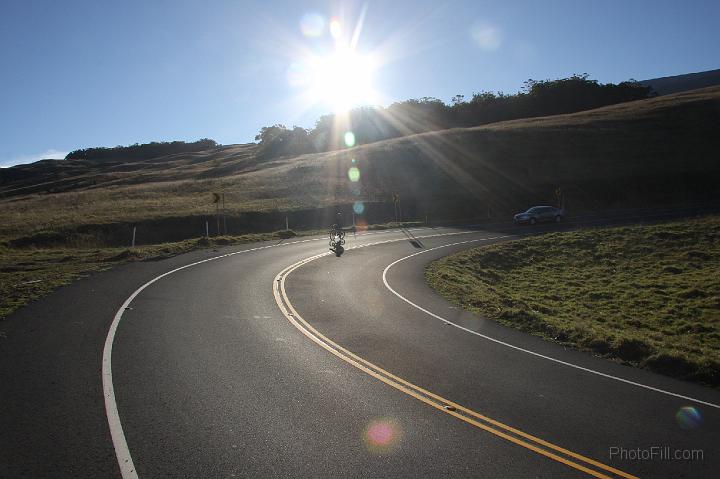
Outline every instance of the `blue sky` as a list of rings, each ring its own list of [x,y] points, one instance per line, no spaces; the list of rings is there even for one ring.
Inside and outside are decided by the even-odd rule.
[[[715,1],[475,1],[239,1],[125,0],[61,1],[3,0],[0,6],[0,166],[29,162],[45,157],[60,157],[72,149],[153,141],[192,140],[207,137],[224,144],[250,142],[261,127],[275,123],[312,127],[317,117],[334,107],[322,98],[307,99],[308,82],[293,81],[293,69],[310,56],[322,58],[337,42],[330,33],[331,18],[342,27],[342,38],[348,41],[359,22],[361,26],[354,52],[373,57],[373,102],[385,105],[393,101],[430,96],[449,102],[451,96],[484,90],[517,93],[525,80],[555,78],[586,72],[603,83],[651,78],[720,68],[719,2]]]

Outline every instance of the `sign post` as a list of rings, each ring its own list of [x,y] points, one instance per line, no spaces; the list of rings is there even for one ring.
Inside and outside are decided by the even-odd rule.
[[[225,235],[227,235],[226,211],[225,208],[225,194],[223,191],[222,196],[222,208],[223,226],[223,230]]]
[[[220,200],[220,196],[218,193],[212,192],[213,198],[213,202],[216,206],[216,216],[217,234],[219,237],[220,233],[220,221],[219,212]]]
[[[395,218],[395,222],[397,223],[399,222],[400,212],[400,195],[396,193],[394,194],[393,195],[394,208]]]

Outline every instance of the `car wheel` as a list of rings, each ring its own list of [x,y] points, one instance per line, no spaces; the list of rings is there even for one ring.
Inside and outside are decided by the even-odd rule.
[[[555,216],[555,222],[557,223],[561,222],[562,219],[560,215],[556,215],[558,216]]]
[[[536,220],[534,217],[532,218],[530,218],[529,222],[531,225],[535,225],[537,221]]]

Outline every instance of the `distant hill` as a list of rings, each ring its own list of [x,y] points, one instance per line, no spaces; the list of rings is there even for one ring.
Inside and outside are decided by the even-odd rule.
[[[648,86],[659,95],[665,95],[707,87],[720,85],[720,69],[709,71],[657,78],[640,81],[643,86]]]
[[[125,159],[145,159],[152,158],[180,153],[189,153],[209,150],[219,145],[213,140],[205,138],[194,142],[177,141],[169,142],[154,142],[143,144],[137,144],[126,146],[89,148],[76,150],[71,152],[66,155],[65,159],[79,159],[99,161]]]
[[[585,209],[663,205],[720,200],[720,161],[720,86],[625,103],[577,113],[501,122],[470,128],[458,128],[411,135],[335,151],[262,160],[256,144],[216,147],[208,150],[139,160],[51,160],[0,170],[0,239],[24,238],[47,231],[75,231],[79,234],[113,239],[113,229],[139,223],[146,238],[152,231],[156,241],[196,236],[215,212],[211,192],[224,192],[232,232],[240,232],[284,227],[284,214],[296,228],[327,226],[326,217],[312,212],[343,209],[349,217],[355,203],[358,221],[376,222],[389,220],[393,212],[392,194],[400,194],[404,219],[482,218],[490,210],[495,218],[508,218],[508,214],[533,204],[553,202],[556,188],[562,188],[570,214]]]
[[[55,160],[51,159],[0,169],[0,197],[26,195],[35,193],[52,194],[65,192],[108,187],[116,185],[131,185],[219,177],[242,173],[256,167],[257,159],[255,153],[258,149],[256,144],[234,145],[217,145],[213,143],[205,149],[196,149],[178,153],[147,155],[145,150],[152,150],[154,145],[143,145],[108,149],[102,148],[79,150],[78,158],[73,158],[69,154],[67,159]],[[124,154],[126,150],[141,150],[139,155]],[[84,155],[89,151],[102,153],[96,156]]]

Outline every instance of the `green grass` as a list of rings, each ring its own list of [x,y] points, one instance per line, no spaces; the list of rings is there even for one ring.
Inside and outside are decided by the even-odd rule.
[[[392,222],[381,224],[374,224],[368,225],[365,229],[372,231],[373,230],[385,230],[403,228],[413,228],[425,226],[425,223],[420,221],[411,221],[407,222]]]
[[[665,374],[714,386],[720,386],[720,216],[657,225],[600,229],[548,234],[470,250],[432,262],[426,270],[426,279],[441,295],[464,308],[511,327],[583,350]]]
[[[274,233],[252,234],[237,236],[224,236],[187,240],[179,242],[129,248],[106,248],[94,249],[72,248],[10,248],[0,245],[0,319],[4,319],[11,313],[31,301],[36,300],[60,287],[89,274],[108,269],[119,264],[136,261],[156,260],[173,256],[197,249],[262,241],[287,239],[297,235],[306,235],[320,233],[314,230],[298,234],[292,231],[279,231]]]
[[[128,248],[73,248],[65,247],[43,248],[11,248],[0,241],[0,320],[4,319],[14,311],[34,300],[38,299],[60,287],[89,274],[108,269],[119,264],[137,261],[159,260],[198,249],[263,241],[288,239],[297,236],[324,235],[326,230],[310,230],[298,232],[281,230],[277,232],[190,239],[184,241]],[[398,223],[374,224],[366,226],[366,230],[383,230],[402,227],[420,226],[420,223]]]

